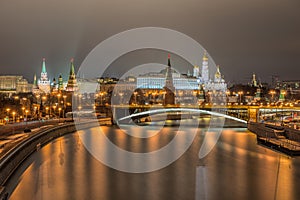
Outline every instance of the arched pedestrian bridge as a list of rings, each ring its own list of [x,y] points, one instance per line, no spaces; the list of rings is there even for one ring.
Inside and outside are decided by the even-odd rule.
[[[153,115],[163,113],[169,113],[167,114],[174,113],[178,113],[178,112],[182,113],[186,112],[191,113],[205,114],[220,117],[225,117],[223,118],[234,120],[243,123],[247,123],[247,121],[218,112],[205,110],[200,109],[184,108],[159,108],[161,109],[150,110],[134,113],[130,115],[118,119],[118,121],[128,120],[129,119],[147,116],[148,115]]]
[[[111,105],[107,106],[107,110],[112,111],[112,118],[116,121],[122,121],[134,118],[142,118],[151,115],[151,116],[166,113],[170,114],[175,113],[188,113],[208,115],[219,117],[225,117],[223,118],[234,120],[243,123],[247,123],[247,121],[260,121],[264,116],[271,115],[280,115],[282,116],[287,115],[291,115],[294,113],[300,113],[300,107],[280,106],[267,106],[233,105],[203,105],[199,106],[191,105],[186,105],[164,106],[156,104],[154,105],[137,105],[133,104],[131,105]]]

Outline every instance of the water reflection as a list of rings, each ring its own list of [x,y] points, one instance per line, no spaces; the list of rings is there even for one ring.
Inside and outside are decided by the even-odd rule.
[[[20,169],[6,185],[12,192],[11,199],[132,199],[150,199],[245,199],[300,199],[300,158],[291,158],[256,145],[255,136],[244,129],[238,129],[234,130],[226,129],[222,132],[220,139],[214,149],[204,159],[199,160],[198,155],[206,129],[201,129],[197,134],[191,146],[183,156],[167,167],[151,173],[136,174],[120,172],[104,165],[94,158],[83,146],[77,134],[66,135],[45,146],[28,158]],[[160,133],[148,138],[134,138],[119,130],[112,127],[103,127],[106,135],[110,140],[121,148],[134,152],[147,152],[159,149],[169,143],[176,134],[176,127],[163,128]],[[89,144],[101,146],[105,150],[101,143],[94,144],[94,139],[90,138]],[[127,163],[126,158],[114,157],[120,162]],[[186,140],[177,141],[176,149],[180,147]],[[92,129],[82,134],[92,134]],[[146,164],[151,165],[150,159]],[[113,156],[107,153],[107,156]]]

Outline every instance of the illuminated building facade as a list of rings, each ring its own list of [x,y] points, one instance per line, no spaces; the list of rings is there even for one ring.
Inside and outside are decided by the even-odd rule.
[[[9,76],[0,76],[0,93],[14,94],[15,93],[27,93],[31,92],[32,85],[28,83],[28,81],[21,76],[16,76],[10,75],[12,76],[7,75]]]
[[[200,74],[200,70],[198,66],[195,66],[193,72],[193,76],[185,75],[180,74],[173,69],[171,69],[171,72],[173,80],[173,84],[176,90],[198,90],[200,85],[202,85],[205,91],[220,91],[225,92],[227,89],[227,85],[222,77],[222,75],[218,65],[213,81],[209,77],[208,64],[208,60],[206,52],[203,57],[202,68],[202,77]],[[160,90],[164,87],[166,79],[166,68],[157,73],[153,72],[148,73],[141,75],[137,77],[137,88],[146,89],[155,89]]]

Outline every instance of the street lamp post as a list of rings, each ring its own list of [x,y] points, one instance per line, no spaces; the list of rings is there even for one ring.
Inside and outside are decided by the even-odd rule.
[[[60,120],[60,115],[61,107],[58,108],[59,112],[59,122]]]
[[[123,97],[124,93],[122,92],[119,93],[120,97],[120,104],[123,104]]]
[[[239,97],[239,101],[241,105],[242,102],[242,97],[243,91],[239,91],[238,93]]]
[[[78,103],[81,107],[82,101],[82,94],[78,94]]]
[[[27,120],[28,112],[30,111],[26,110],[25,110],[26,122]]]
[[[57,101],[59,104],[60,100],[61,94],[59,94],[61,93],[57,94]]]
[[[13,123],[15,123],[15,116],[16,112],[13,111],[12,113],[13,117]]]
[[[56,105],[54,105],[52,106],[53,110],[53,113],[56,117]]]
[[[24,113],[25,107],[22,107],[22,113],[24,119]]]
[[[50,118],[49,114],[48,110],[49,112],[49,107],[46,107],[46,116],[47,114],[49,119]],[[50,108],[50,110],[51,110],[51,109]]]
[[[282,93],[283,97],[283,101],[285,101],[285,97],[286,93],[285,91]]]
[[[283,126],[283,118],[284,114],[282,104],[281,106],[281,126]]]
[[[153,96],[154,104],[156,104],[156,96],[157,92],[155,90],[152,94]]]
[[[26,123],[26,127],[27,125],[28,118],[27,120],[28,112],[30,111],[26,110],[25,109],[25,113],[26,119],[25,117]]]
[[[134,95],[135,99],[135,103],[137,106],[137,92],[135,90]]]
[[[100,92],[100,103],[102,106],[103,102],[102,98],[103,96],[103,92]]]
[[[164,102],[166,93],[166,91],[163,91],[162,93],[163,97],[162,101]]]
[[[82,107],[80,106],[78,106],[78,113],[77,118],[78,116],[78,121],[80,121],[81,113],[81,111]]]
[[[229,102],[229,98],[230,92],[228,89],[226,92],[226,104],[230,103]]]
[[[66,104],[66,100],[67,96],[65,95],[63,95],[63,100],[64,98],[63,105],[63,118],[65,118]]]
[[[274,102],[274,96],[276,92],[273,90],[270,91],[271,97],[272,102]]]
[[[9,121],[10,116],[9,111],[10,113],[10,108],[7,108],[6,111],[7,111],[8,121]]]

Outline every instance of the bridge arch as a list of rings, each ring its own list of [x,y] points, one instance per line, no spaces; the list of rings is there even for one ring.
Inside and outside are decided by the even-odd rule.
[[[247,124],[247,121],[221,113],[216,112],[212,111],[204,110],[200,109],[184,108],[164,108],[162,109],[150,110],[132,114],[118,119],[118,122],[121,121],[128,119],[130,119],[133,117],[137,117],[149,114],[157,114],[167,112],[179,112],[177,111],[184,112],[191,112],[203,114],[207,114],[219,117],[225,117],[223,118],[234,120],[243,123]]]

